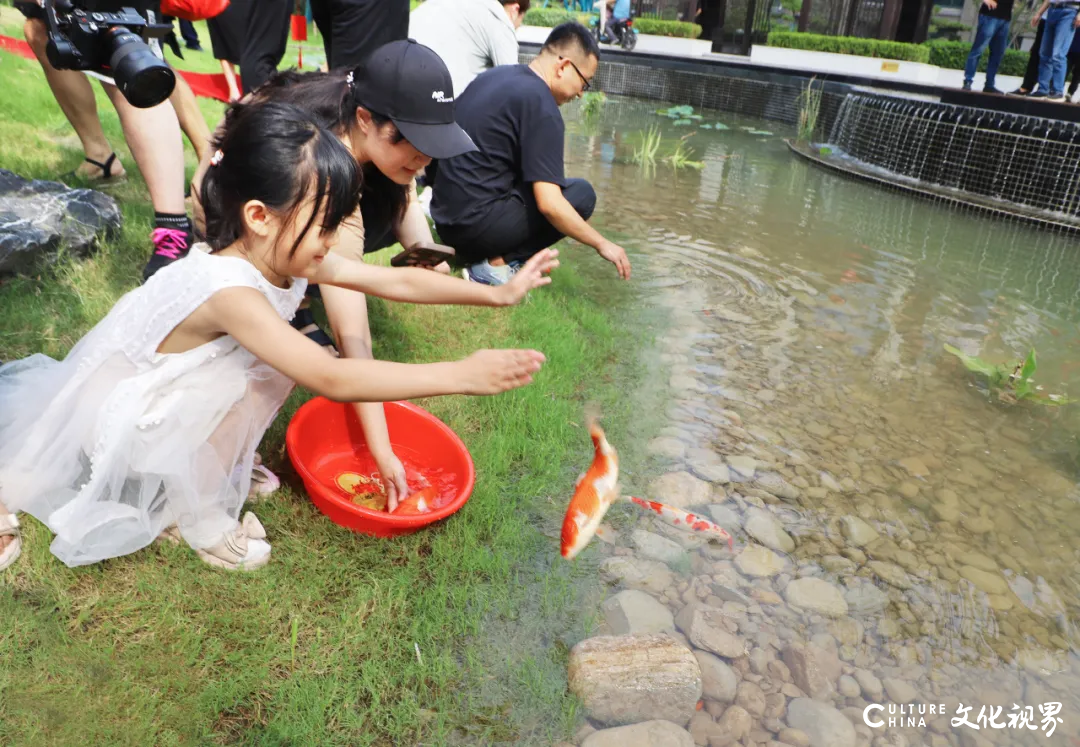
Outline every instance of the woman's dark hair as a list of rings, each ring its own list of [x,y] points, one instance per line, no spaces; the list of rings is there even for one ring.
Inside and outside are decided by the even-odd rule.
[[[340,136],[347,134],[356,124],[356,112],[360,107],[368,111],[377,128],[387,124],[394,127],[389,118],[382,113],[373,111],[356,98],[354,88],[348,81],[349,70],[337,70],[326,73],[315,72],[303,73],[289,70],[277,73],[257,91],[256,97],[261,100],[291,104],[305,111],[321,126]],[[407,207],[409,188],[398,184],[378,171],[372,164],[366,164],[363,169],[362,200],[365,214],[384,215],[394,224],[401,220]],[[365,73],[362,65],[351,71],[354,80],[362,79]],[[394,128],[392,143],[400,142],[405,138]]]
[[[227,111],[224,130],[212,146],[219,151],[202,181],[202,201],[206,218],[206,238],[212,249],[218,251],[241,239],[244,233],[242,210],[247,201],[258,200],[283,217],[286,226],[291,224],[300,206],[309,194],[314,198],[313,212],[289,251],[290,259],[317,220],[321,234],[332,233],[356,211],[363,177],[354,159],[337,137],[299,107],[275,102],[257,100],[246,104],[235,104]]]

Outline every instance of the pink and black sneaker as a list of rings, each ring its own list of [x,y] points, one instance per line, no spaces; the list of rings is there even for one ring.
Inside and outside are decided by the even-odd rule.
[[[186,255],[193,243],[193,234],[188,230],[173,228],[157,227],[153,231],[151,236],[155,249],[143,272],[144,282],[162,268]]]

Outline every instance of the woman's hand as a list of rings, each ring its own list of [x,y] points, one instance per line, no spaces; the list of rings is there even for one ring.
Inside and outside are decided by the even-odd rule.
[[[558,251],[553,249],[544,249],[529,259],[522,268],[518,270],[509,282],[495,289],[499,299],[500,305],[514,305],[521,302],[527,295],[530,290],[551,283],[551,278],[545,275],[560,265],[557,259]]]
[[[540,369],[545,359],[544,354],[534,350],[479,350],[456,364],[458,376],[457,391],[471,395],[494,395],[532,383],[532,374]]]
[[[399,503],[409,496],[405,467],[391,449],[372,454],[374,459],[388,499],[387,511],[393,512]]]

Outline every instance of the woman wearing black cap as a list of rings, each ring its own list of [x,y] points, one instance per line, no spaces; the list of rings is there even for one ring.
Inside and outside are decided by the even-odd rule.
[[[411,264],[431,266],[424,258],[424,249],[454,250],[436,245],[416,195],[415,179],[434,158],[447,158],[475,150],[472,140],[455,122],[453,89],[449,70],[434,51],[408,39],[383,45],[358,68],[324,73],[280,72],[252,95],[257,98],[294,104],[313,115],[318,122],[337,134],[363,168],[364,176],[358,225],[343,228],[336,252],[355,257],[399,243],[408,248],[403,257],[418,256]],[[322,290],[324,305],[341,354],[350,357],[373,357],[365,294],[329,286]],[[371,452],[382,475],[392,507],[408,493],[403,465],[391,449],[382,403],[355,404]],[[310,309],[302,308],[292,324],[319,343],[333,348],[334,341],[316,325]],[[209,162],[201,163],[191,184],[197,224],[201,226],[202,213],[197,190]]]

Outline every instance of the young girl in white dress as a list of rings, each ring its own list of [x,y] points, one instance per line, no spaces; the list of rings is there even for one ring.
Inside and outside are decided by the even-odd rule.
[[[482,350],[460,361],[418,365],[336,357],[289,325],[309,281],[344,287],[398,301],[498,306],[519,303],[557,264],[554,251],[540,254],[506,286],[490,288],[423,269],[378,267],[330,255],[343,222],[356,211],[360,172],[343,143],[296,107],[263,102],[232,107],[203,188],[208,241],[127,294],[60,362],[39,354],[0,367],[0,570],[16,561],[21,545],[16,511],[33,515],[55,533],[51,551],[69,567],[83,565],[138,551],[163,534],[185,541],[207,562],[220,568],[249,570],[264,566],[271,554],[264,530],[252,513],[240,514],[249,490],[256,446],[295,383],[337,401],[386,401],[447,394],[491,395],[528,384],[545,358],[532,350]]]

